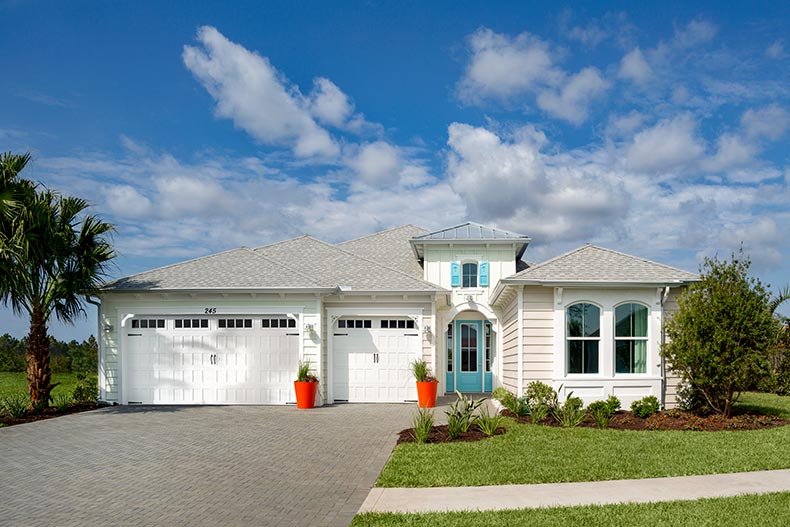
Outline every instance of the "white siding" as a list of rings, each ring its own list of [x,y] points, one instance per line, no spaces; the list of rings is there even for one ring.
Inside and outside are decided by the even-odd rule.
[[[553,289],[539,286],[528,286],[524,288],[523,307],[523,332],[524,350],[523,357],[524,379],[524,386],[535,380],[550,383],[554,370],[554,324]]]
[[[502,365],[502,377],[500,380],[501,385],[510,392],[517,393],[518,389],[518,304],[517,295],[511,294],[512,298],[503,306],[502,311],[503,314],[501,324],[503,334],[501,355]]]
[[[666,379],[665,402],[666,408],[675,408],[678,403],[677,396],[678,388],[680,384],[680,378],[670,370],[670,365],[666,363]],[[676,288],[671,290],[664,304],[664,317],[666,321],[670,316],[678,310],[678,299],[684,289]],[[666,342],[670,340],[665,336]]]
[[[451,305],[456,305],[466,302],[466,295],[472,295],[476,303],[488,305],[490,291],[496,286],[500,279],[513,275],[516,271],[515,262],[515,248],[510,245],[492,245],[488,247],[481,245],[458,245],[452,246],[426,244],[424,256],[424,279],[453,291]],[[450,264],[454,261],[466,261],[489,261],[489,286],[472,289],[452,288],[451,283]]]

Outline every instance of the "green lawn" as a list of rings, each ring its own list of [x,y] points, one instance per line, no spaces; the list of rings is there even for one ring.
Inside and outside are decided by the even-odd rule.
[[[478,442],[418,445],[404,444],[397,446],[379,478],[377,487],[418,487],[523,484],[660,477],[790,468],[790,426],[768,430],[721,432],[600,430],[587,428],[566,429],[531,425],[518,425],[511,422],[507,434]],[[790,419],[790,398],[764,394],[745,394],[742,405],[757,406]]]
[[[0,397],[16,393],[27,393],[27,383],[26,374],[22,372],[0,372]],[[71,393],[76,383],[76,373],[63,373],[61,374],[53,374],[52,378],[54,383],[60,382],[61,384],[52,391],[52,395]]]
[[[433,527],[460,526],[469,527],[527,525],[531,527],[564,527],[577,525],[589,527],[600,526],[638,526],[665,527],[729,526],[733,527],[752,526],[785,526],[790,524],[790,493],[761,494],[724,498],[644,504],[633,504],[513,510],[509,511],[414,514],[366,514],[356,516],[352,523],[352,527],[428,526]]]

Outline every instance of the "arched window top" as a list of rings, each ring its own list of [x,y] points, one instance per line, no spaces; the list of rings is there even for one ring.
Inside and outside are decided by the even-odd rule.
[[[473,262],[469,262],[467,263],[463,263],[462,268],[462,287],[467,288],[473,288],[478,286],[478,264]]]
[[[615,337],[647,337],[649,309],[641,303],[629,302],[615,306]]]
[[[600,308],[594,304],[582,302],[570,305],[566,310],[566,328],[568,337],[589,338],[596,338],[600,337]]]

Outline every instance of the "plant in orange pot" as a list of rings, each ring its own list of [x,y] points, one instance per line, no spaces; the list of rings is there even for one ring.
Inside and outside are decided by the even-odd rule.
[[[438,381],[432,374],[428,365],[424,359],[417,359],[411,365],[413,374],[416,380],[417,391],[418,395],[418,406],[421,408],[433,408],[436,404]]]
[[[297,378],[294,382],[294,385],[296,394],[297,408],[302,409],[314,408],[317,391],[319,382],[317,376],[311,372],[311,362],[307,360],[305,361],[299,361],[297,374]]]

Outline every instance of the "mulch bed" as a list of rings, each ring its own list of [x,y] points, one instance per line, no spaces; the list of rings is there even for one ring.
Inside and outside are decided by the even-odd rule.
[[[719,415],[699,416],[676,409],[663,411],[646,418],[641,418],[634,415],[629,411],[618,411],[613,417],[608,428],[619,430],[680,430],[703,431],[733,431],[766,429],[788,425],[790,421],[771,415],[765,415],[753,413],[742,413],[729,418],[725,418]],[[517,417],[511,411],[503,410],[502,415],[514,418],[520,423],[531,423],[531,417]],[[597,423],[588,415],[580,425],[582,427],[597,428]],[[550,416],[543,421],[542,425],[559,427],[559,424]]]
[[[95,403],[88,403],[86,404],[82,404],[70,406],[66,411],[60,411],[54,407],[46,408],[41,414],[29,415],[19,418],[12,418],[4,415],[0,416],[0,425],[9,426],[21,424],[48,419],[54,418],[69,414],[93,410],[97,409],[100,406]]]
[[[487,436],[473,425],[468,432],[463,432],[455,439],[451,439],[447,430],[447,425],[433,426],[427,442],[432,443],[463,442],[472,442],[487,439],[493,436]],[[401,430],[396,444],[409,443],[415,443],[412,433],[412,428]],[[500,435],[505,433],[506,429],[503,427],[499,427],[494,435]]]

